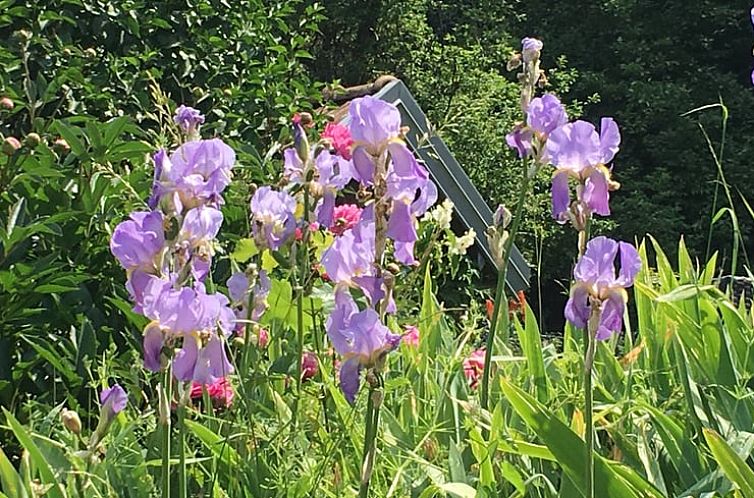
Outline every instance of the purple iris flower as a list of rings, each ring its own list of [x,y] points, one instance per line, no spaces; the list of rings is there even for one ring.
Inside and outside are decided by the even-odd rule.
[[[401,125],[400,111],[393,105],[381,99],[368,95],[363,97],[352,100],[349,106],[350,123],[349,127],[352,138],[357,145],[366,146],[369,152],[374,152],[384,147],[388,141],[399,136]]]
[[[373,183],[375,168],[375,163],[392,143],[402,143],[399,139],[401,123],[400,111],[393,105],[378,98],[366,96],[352,100],[349,106],[349,115],[350,119],[349,128],[354,144],[352,154],[355,178],[365,185]]]
[[[176,111],[174,118],[174,122],[186,133],[190,135],[194,134],[200,124],[204,124],[205,118],[200,111],[192,107],[181,105]]]
[[[335,295],[336,305],[326,323],[327,332],[335,350],[344,358],[340,368],[340,386],[346,398],[350,403],[354,403],[360,384],[360,373],[363,368],[374,368],[381,369],[384,364],[385,355],[396,348],[400,342],[401,336],[394,334],[384,325],[380,321],[379,315],[373,309],[359,310],[348,292],[340,289]]]
[[[157,205],[164,199],[170,208],[178,213],[202,205],[218,206],[222,204],[222,192],[231,182],[231,170],[235,161],[235,152],[219,138],[208,140],[198,140],[186,142],[168,157],[164,152],[159,152],[154,156],[156,181],[150,201],[150,205]]]
[[[108,418],[111,418],[122,411],[126,407],[128,399],[126,392],[120,385],[116,383],[111,387],[103,389],[100,394],[100,401],[103,413],[107,414]]]
[[[161,367],[161,352],[170,339],[183,338],[182,348],[177,352],[173,361],[173,371],[176,378],[182,381],[194,380],[200,383],[209,384],[233,371],[226,354],[223,340],[231,333],[235,317],[227,297],[221,294],[206,294],[202,285],[198,285],[196,289],[186,288],[165,290],[156,288],[150,289],[160,293],[152,306],[145,310],[145,314],[154,321],[146,327],[144,335],[144,367],[157,372]]]
[[[267,273],[264,269],[260,271],[253,289],[249,288],[250,284],[249,279],[244,272],[235,272],[227,281],[228,292],[232,301],[233,306],[237,309],[236,316],[239,320],[246,320],[249,318],[254,321],[259,321],[267,307],[267,297],[271,289],[271,282]],[[250,292],[252,292],[252,307],[251,314],[248,313],[248,301]],[[242,330],[244,322],[238,321],[236,330]]]
[[[286,192],[278,192],[266,186],[256,190],[250,204],[252,219],[252,230],[256,244],[260,248],[268,248],[272,250],[277,250],[283,245],[294,235],[296,226],[295,212],[296,208],[296,200]]]
[[[626,288],[632,286],[635,277],[641,268],[641,260],[636,249],[628,243],[620,242],[602,236],[592,239],[588,244],[586,250],[574,269],[574,283],[565,310],[565,317],[574,327],[585,328],[589,320],[593,303],[599,306],[601,314],[596,336],[597,340],[605,340],[622,330],[624,309],[627,298]],[[615,262],[620,252],[620,268],[616,277]]]
[[[550,93],[532,100],[527,107],[527,119],[526,126],[519,126],[512,132],[506,135],[506,142],[512,148],[516,149],[521,158],[529,155],[532,151],[532,141],[536,135],[540,144],[544,143],[549,135],[558,128],[566,124],[568,118],[564,107],[558,98]]]
[[[300,184],[304,182],[304,170],[305,166],[298,153],[294,147],[286,149],[283,153],[284,161],[284,177],[288,179],[289,182],[296,184]]]
[[[172,288],[173,281],[164,279],[137,269],[130,274],[126,283],[127,290],[134,304],[133,311],[144,315],[149,314],[156,301],[158,301],[162,293]]]
[[[549,135],[546,145],[546,156],[556,168],[553,178],[552,200],[553,204],[553,217],[561,222],[567,221],[570,197],[568,177],[576,178],[579,183],[577,197],[582,206],[590,212],[605,216],[610,214],[609,203],[609,192],[618,187],[611,179],[611,172],[606,166],[617,154],[621,140],[618,126],[612,118],[602,118],[600,135],[592,124],[584,121],[576,121],[557,128]]]
[[[212,207],[201,205],[199,207],[193,208],[186,213],[178,238],[182,243],[184,260],[190,260],[192,274],[197,281],[203,281],[209,273],[214,252],[211,242],[218,234],[223,220],[222,212]]]
[[[403,142],[393,142],[388,147],[391,159],[388,166],[387,177],[387,196],[392,199],[387,235],[394,241],[395,245],[394,257],[400,262],[407,265],[414,265],[413,246],[417,238],[416,227],[416,217],[424,213],[437,199],[437,189],[429,177],[428,171],[416,159],[413,154]]]
[[[158,258],[164,247],[165,243],[163,223],[163,215],[157,211],[150,212],[135,212],[131,214],[130,219],[122,222],[116,227],[110,241],[111,251],[125,269],[130,272],[138,270],[153,273],[157,270]]]
[[[323,252],[321,262],[329,278],[337,284],[351,285],[356,283],[355,279],[365,276],[370,276],[374,274],[375,242],[375,227],[373,217],[369,218],[365,213],[372,214],[372,209],[365,210],[359,223],[339,237]]]
[[[188,211],[183,220],[181,231],[179,238],[187,241],[193,246],[197,246],[210,240],[215,238],[218,234],[223,221],[223,216],[220,210],[211,207],[203,206],[199,206]]]
[[[321,192],[322,198],[316,209],[317,221],[322,225],[328,227],[332,225],[333,221],[333,215],[337,193],[345,187],[353,178],[353,174],[351,162],[346,160],[339,156],[331,154],[328,150],[323,150],[316,157],[315,164],[317,171],[317,175],[312,184],[316,191]]]

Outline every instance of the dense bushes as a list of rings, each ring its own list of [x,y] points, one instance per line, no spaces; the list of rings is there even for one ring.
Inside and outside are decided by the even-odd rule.
[[[263,155],[295,109],[305,108],[317,90],[300,61],[311,57],[307,50],[321,18],[321,8],[301,2],[270,4],[261,1],[225,2],[58,1],[42,2],[0,1],[0,96],[10,97],[12,109],[0,108],[0,135],[19,138],[24,145],[14,156],[0,155],[0,204],[4,232],[0,267],[0,399],[5,406],[16,407],[29,394],[54,404],[66,395],[76,397],[84,385],[99,378],[91,369],[91,360],[112,345],[132,344],[139,331],[129,320],[120,271],[115,270],[107,243],[114,221],[141,202],[151,182],[152,168],[147,154],[177,139],[170,123],[175,102],[191,102],[201,108],[212,109],[212,131],[225,131],[239,153],[241,186],[262,179],[277,168]],[[232,206],[246,203],[248,186],[233,190],[226,220],[237,228],[246,226],[245,214]],[[68,144],[55,143],[61,137]]]

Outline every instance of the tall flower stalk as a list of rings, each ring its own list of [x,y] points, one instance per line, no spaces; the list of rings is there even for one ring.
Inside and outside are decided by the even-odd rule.
[[[146,211],[137,211],[115,228],[110,243],[111,251],[125,269],[128,277],[127,288],[134,304],[134,311],[150,319],[143,333],[143,359],[146,370],[165,373],[159,391],[160,422],[163,428],[162,451],[162,496],[169,496],[171,475],[171,416],[174,378],[179,392],[178,411],[179,497],[187,497],[187,481],[185,451],[185,411],[192,381],[201,385],[211,384],[233,372],[226,351],[226,341],[233,331],[236,318],[227,297],[215,292],[210,273],[218,235],[222,222],[223,191],[230,183],[235,157],[233,150],[219,139],[202,140],[198,131],[205,118],[198,110],[182,105],[176,112],[175,122],[181,129],[185,141],[171,153],[161,149],[154,156],[154,180]]]
[[[592,373],[597,340],[606,340],[622,330],[625,307],[628,297],[625,289],[631,286],[641,267],[641,261],[637,251],[632,245],[603,237],[598,237],[589,241],[584,252],[573,271],[574,282],[565,311],[565,317],[573,326],[585,330],[584,383],[584,405],[586,455],[585,456],[587,498],[594,498],[594,439]],[[620,268],[616,276],[616,263],[619,255]]]
[[[518,196],[509,230],[506,229],[511,221],[511,214],[501,206],[496,214],[493,226],[488,228],[487,234],[498,274],[493,311],[485,351],[485,359],[481,382],[480,402],[483,409],[489,409],[489,384],[492,359],[498,328],[502,327],[506,341],[509,327],[507,307],[506,286],[507,272],[512,248],[519,230],[533,179],[547,160],[545,148],[549,135],[567,122],[566,111],[555,95],[548,94],[534,98],[537,86],[543,82],[543,73],[540,67],[540,54],[543,45],[541,41],[531,38],[524,38],[522,42],[522,52],[515,55],[509,64],[509,68],[522,67],[518,77],[521,84],[521,109],[525,117],[525,122],[517,124],[514,130],[506,136],[506,141],[510,147],[514,148],[522,160],[521,181],[518,187]],[[503,210],[507,216],[502,216]]]

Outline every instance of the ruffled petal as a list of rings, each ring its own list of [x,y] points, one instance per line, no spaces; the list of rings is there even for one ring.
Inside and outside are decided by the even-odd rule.
[[[144,368],[153,372],[157,372],[161,370],[161,352],[164,345],[164,334],[159,324],[153,321],[144,329],[143,346]]]
[[[404,242],[413,242],[417,240],[417,234],[413,217],[411,213],[410,205],[400,200],[395,200],[393,204],[392,210],[388,224],[387,236],[395,241]]]
[[[618,152],[621,141],[621,135],[617,124],[613,118],[604,117],[601,119],[600,132],[600,147],[601,163],[606,164],[610,162]]]
[[[354,403],[360,386],[360,374],[361,366],[357,357],[353,357],[341,364],[340,371],[340,387],[347,401],[352,404]]]
[[[581,201],[594,213],[603,216],[610,216],[609,199],[609,189],[607,173],[604,168],[594,168],[586,178],[583,190],[581,192]]]
[[[638,252],[634,246],[625,242],[619,242],[620,260],[620,268],[618,278],[616,283],[625,288],[633,285],[634,280],[641,268],[642,262]]]
[[[602,305],[599,326],[596,335],[596,340],[607,340],[614,334],[619,333],[623,327],[623,317],[626,299],[625,290],[619,289],[609,293]]]
[[[193,379],[198,357],[198,339],[193,335],[184,335],[183,347],[177,352],[173,361],[173,373],[176,379],[183,381],[188,381]]]
[[[570,195],[568,179],[568,173],[565,171],[559,171],[553,176],[552,183],[552,217],[560,223],[565,223],[568,219],[568,212],[570,201]]]
[[[570,296],[565,307],[565,317],[574,327],[581,328],[585,328],[589,319],[590,311],[590,306],[588,300],[588,290],[584,285],[575,284],[571,290]]]

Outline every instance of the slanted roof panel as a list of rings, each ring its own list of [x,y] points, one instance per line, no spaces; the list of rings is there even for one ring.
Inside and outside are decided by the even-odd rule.
[[[396,105],[401,112],[403,124],[408,126],[407,140],[418,156],[426,165],[439,190],[454,203],[456,213],[467,228],[473,228],[476,233],[476,243],[487,260],[494,265],[490,248],[485,235],[486,228],[492,224],[493,214],[486,202],[440,137],[433,134],[429,136],[429,125],[425,115],[402,81],[395,79],[383,86],[374,96]],[[515,245],[511,255],[507,276],[507,287],[514,292],[528,288],[531,275],[530,266]],[[336,120],[348,121],[347,104],[337,110]]]

